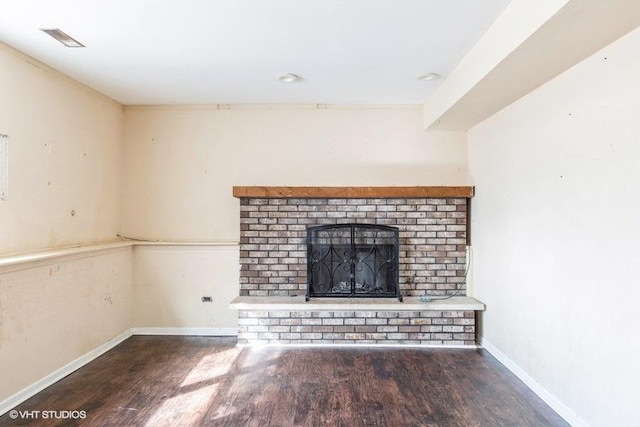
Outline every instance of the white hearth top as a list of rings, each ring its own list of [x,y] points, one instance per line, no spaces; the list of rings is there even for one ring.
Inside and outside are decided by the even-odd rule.
[[[485,304],[472,297],[457,296],[446,299],[435,299],[429,302],[422,302],[419,297],[403,297],[403,303],[394,298],[312,298],[307,303],[304,296],[287,297],[283,296],[238,296],[230,303],[231,309],[242,310],[274,310],[297,311],[329,311],[333,310],[370,311],[386,310],[391,311],[418,311],[425,310],[448,311],[458,310],[471,311],[485,311]]]

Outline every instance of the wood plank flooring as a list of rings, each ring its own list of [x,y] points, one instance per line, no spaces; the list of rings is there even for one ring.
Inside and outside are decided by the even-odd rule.
[[[464,349],[333,348],[241,348],[235,346],[235,339],[206,337],[133,336],[97,359],[18,406],[16,411],[40,411],[38,419],[10,418],[10,412],[0,417],[0,426],[283,426],[564,426],[568,425],[521,382],[485,351]],[[63,412],[47,413],[49,418],[43,420],[42,411],[84,411],[85,419],[50,419],[57,416],[69,416]]]

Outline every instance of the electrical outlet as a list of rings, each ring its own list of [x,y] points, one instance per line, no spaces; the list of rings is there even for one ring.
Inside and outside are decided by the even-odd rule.
[[[202,302],[212,302],[212,297],[208,296],[203,296],[201,299]]]

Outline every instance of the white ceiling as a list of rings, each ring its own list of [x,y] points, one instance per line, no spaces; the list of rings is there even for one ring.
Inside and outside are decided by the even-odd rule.
[[[423,102],[444,78],[427,82],[416,78],[423,73],[434,72],[446,76],[464,56],[511,0],[155,0],[1,0],[0,5],[0,41],[28,54],[125,105],[166,104],[306,103],[339,104],[415,104]],[[82,49],[67,48],[38,29],[59,28],[88,47]],[[275,77],[280,73],[294,73],[303,77],[301,81],[289,84],[279,83]]]

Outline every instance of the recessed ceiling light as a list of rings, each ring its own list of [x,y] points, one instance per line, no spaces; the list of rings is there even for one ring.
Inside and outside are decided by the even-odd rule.
[[[40,29],[44,32],[63,44],[67,47],[71,47],[75,48],[82,47],[86,47],[84,45],[68,35],[59,29]]]
[[[277,76],[277,78],[280,82],[285,83],[292,83],[300,79],[300,76],[294,74],[288,73],[284,73],[286,74],[281,74]]]
[[[437,79],[441,76],[439,74],[435,73],[426,73],[419,76],[418,77],[419,80],[428,81]]]

